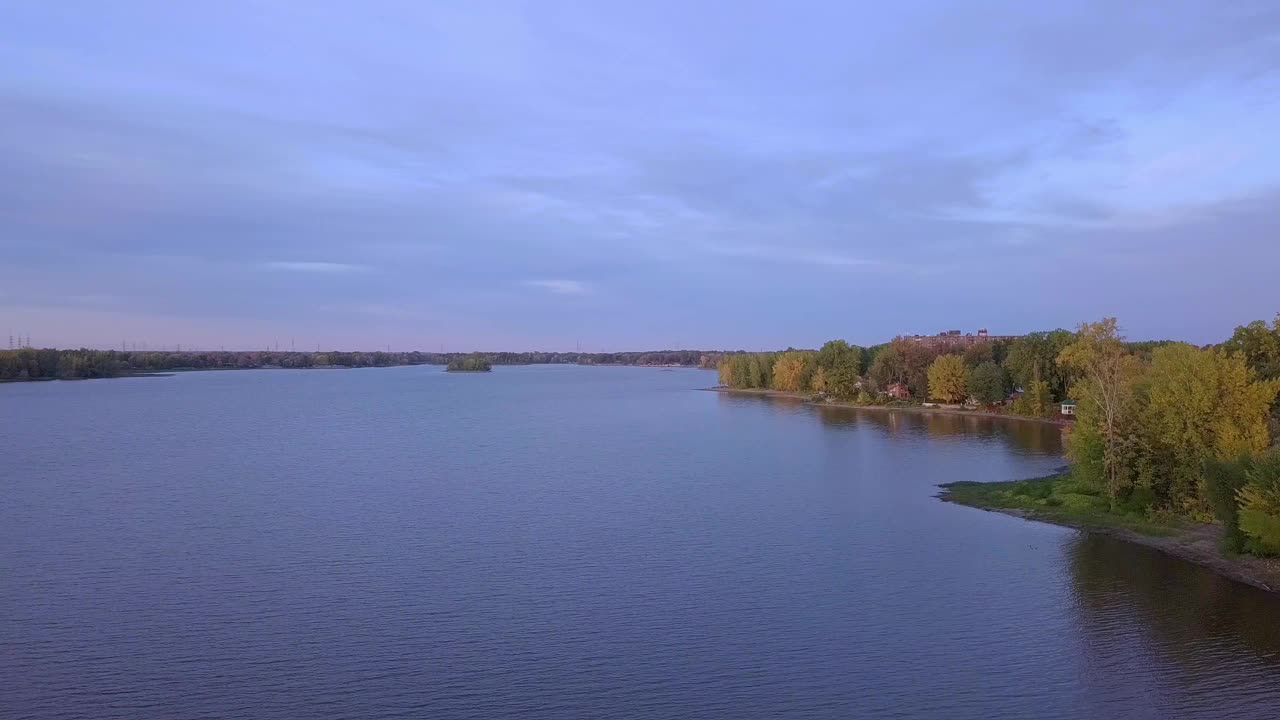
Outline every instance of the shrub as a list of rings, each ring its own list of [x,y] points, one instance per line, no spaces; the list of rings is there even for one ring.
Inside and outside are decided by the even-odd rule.
[[[1240,529],[1240,520],[1238,494],[1248,481],[1247,472],[1251,463],[1249,456],[1244,456],[1236,461],[1224,461],[1211,458],[1205,460],[1203,468],[1204,485],[1208,501],[1215,518],[1223,527],[1225,532],[1224,543],[1227,549],[1233,552],[1240,552],[1244,550],[1247,537]]]
[[[1050,497],[1053,493],[1053,488],[1051,483],[1042,481],[1021,481],[1013,487],[1013,494],[1024,496],[1036,500],[1044,500]]]
[[[1239,505],[1239,528],[1247,537],[1246,548],[1258,554],[1280,555],[1280,453],[1274,451],[1255,460],[1245,471],[1247,482],[1238,490],[1236,495]]]
[[[1057,498],[1060,505],[1070,510],[1079,510],[1100,509],[1104,510],[1108,507],[1106,500],[1097,495],[1093,495],[1076,493],[1058,493]]]

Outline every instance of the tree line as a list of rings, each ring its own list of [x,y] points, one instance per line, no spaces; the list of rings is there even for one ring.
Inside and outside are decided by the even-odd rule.
[[[483,353],[361,352],[331,351],[312,352],[274,351],[177,351],[173,352],[22,348],[0,351],[0,381],[106,378],[135,374],[174,371],[248,368],[379,367],[426,364],[446,365],[458,358],[479,356],[494,365],[565,364],[713,367],[725,353],[714,351],[652,351],[609,353],[505,352]]]
[[[830,341],[817,351],[788,349],[782,352],[728,354],[719,365],[721,384],[734,389],[764,389],[818,393],[845,401],[884,402],[902,394],[917,401],[933,399],[954,404],[972,399],[978,404],[989,405],[1004,402],[1017,387],[1023,391],[1016,411],[1030,415],[1046,415],[1052,412],[1054,403],[1065,399],[1070,378],[1056,363],[1057,354],[1072,340],[1074,334],[1065,330],[1031,333],[1013,341],[1001,340],[972,342],[923,342],[903,336],[883,344],[860,348],[841,340]]]
[[[1280,450],[1273,447],[1280,432],[1280,314],[1271,325],[1259,320],[1239,327],[1225,343],[1202,347],[1174,341],[1127,342],[1113,317],[1082,325],[1075,331],[1036,332],[1014,340],[951,344],[902,338],[871,348],[858,348],[836,339],[816,351],[791,349],[777,353],[743,353],[725,357],[719,365],[720,383],[731,388],[758,388],[811,393],[864,404],[894,402],[899,394],[951,403],[999,404],[1005,413],[1035,416],[1054,415],[1059,402],[1076,403],[1075,421],[1069,431],[1067,446],[1073,479],[1105,498],[1113,512],[1147,513],[1223,523],[1231,549],[1280,555]]]

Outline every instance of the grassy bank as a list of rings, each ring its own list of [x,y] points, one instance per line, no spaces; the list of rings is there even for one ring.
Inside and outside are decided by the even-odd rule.
[[[1029,518],[1085,529],[1123,529],[1150,536],[1173,536],[1184,526],[1177,521],[1155,521],[1144,513],[1112,512],[1105,497],[1093,489],[1084,487],[1072,479],[1069,471],[1044,477],[1005,482],[955,482],[942,485],[943,491],[939,496],[942,500],[984,509],[1003,511]]]
[[[1102,494],[1072,479],[1070,471],[1044,477],[1004,482],[955,482],[942,485],[939,498],[945,501],[1034,520],[1085,530],[1152,547],[1179,558],[1205,566],[1227,577],[1273,592],[1280,592],[1280,560],[1226,553],[1223,549],[1223,532],[1220,526],[1177,519],[1153,518],[1142,512],[1112,512]]]

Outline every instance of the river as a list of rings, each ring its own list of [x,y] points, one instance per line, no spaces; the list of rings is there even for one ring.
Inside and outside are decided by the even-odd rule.
[[[1146,548],[937,501],[935,485],[952,480],[999,480],[1046,474],[1062,464],[1059,428],[1036,423],[815,407],[781,399],[700,392],[716,378],[699,370],[537,366],[497,368],[490,374],[448,374],[435,367],[351,370],[202,372],[163,377],[1,386],[0,651],[0,716],[8,718],[852,718],[1085,718],[1280,717],[1280,600]]]

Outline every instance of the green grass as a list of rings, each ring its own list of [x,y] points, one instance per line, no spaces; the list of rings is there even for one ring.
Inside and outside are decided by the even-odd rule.
[[[1074,480],[1068,471],[1050,476],[1007,482],[955,482],[942,485],[943,491],[939,497],[946,501],[984,509],[1021,511],[1029,517],[1055,523],[1085,528],[1121,528],[1147,535],[1167,536],[1177,533],[1178,526],[1167,521],[1154,519],[1141,511],[1111,511],[1106,498],[1096,489]]]

